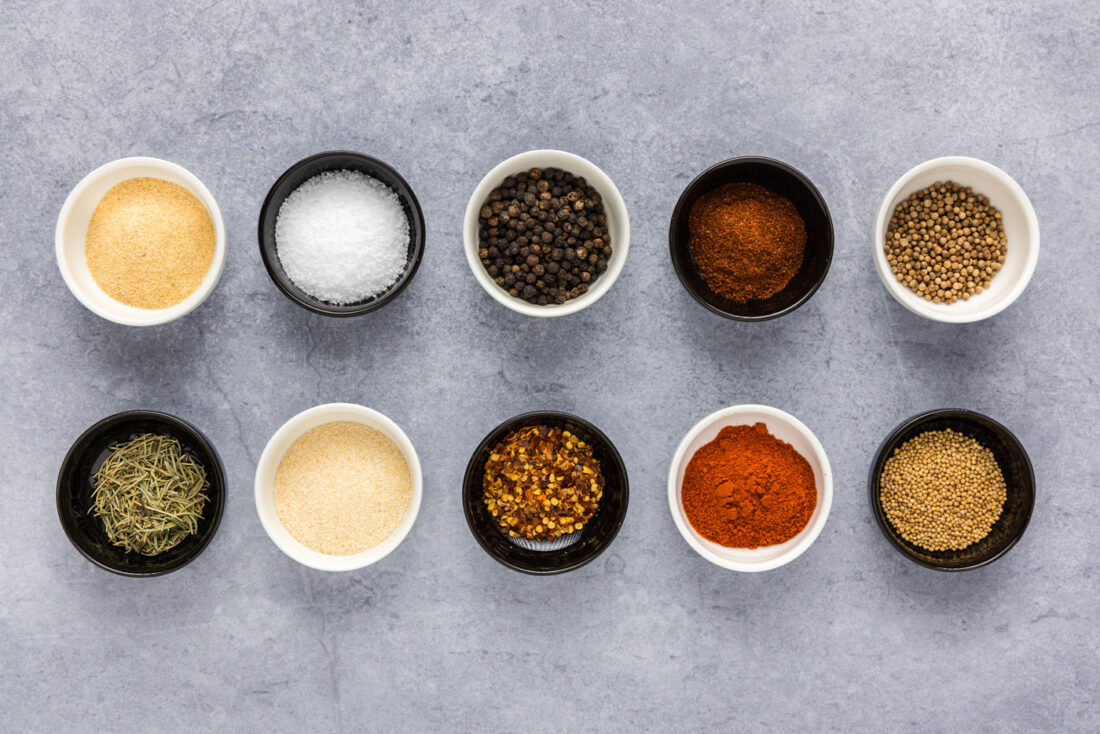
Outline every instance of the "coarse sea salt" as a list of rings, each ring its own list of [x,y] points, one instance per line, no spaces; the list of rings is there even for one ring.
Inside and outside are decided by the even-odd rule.
[[[305,181],[283,201],[276,220],[276,254],[288,277],[310,296],[337,305],[353,304],[381,294],[394,284],[404,271],[408,256],[409,226],[407,217],[396,193],[382,182],[358,171],[340,170],[323,172]]]

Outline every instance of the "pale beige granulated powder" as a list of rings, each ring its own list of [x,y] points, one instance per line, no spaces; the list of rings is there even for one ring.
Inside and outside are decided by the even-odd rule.
[[[283,457],[275,473],[275,504],[280,520],[294,538],[313,550],[330,555],[348,555],[368,550],[385,540],[396,528],[408,510],[411,493],[411,475],[403,454],[391,440],[378,431],[356,422],[332,422],[310,430],[294,442]]]
[[[110,297],[124,304],[143,309],[162,309],[176,305],[192,294],[203,281],[214,258],[215,236],[213,223],[204,205],[190,192],[181,186],[156,178],[140,177],[124,181],[111,188],[95,208],[87,233],[85,247],[86,260],[94,280]]]

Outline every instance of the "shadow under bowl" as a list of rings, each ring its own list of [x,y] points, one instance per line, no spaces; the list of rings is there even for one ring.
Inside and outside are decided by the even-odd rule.
[[[124,576],[143,577],[163,575],[187,565],[205,549],[217,530],[224,510],[226,491],[226,481],[223,466],[214,448],[205,436],[194,427],[179,418],[155,411],[135,410],[112,415],[91,426],[76,440],[63,460],[57,483],[56,502],[60,522],[68,538],[80,553],[99,567]],[[90,513],[95,474],[109,454],[112,446],[145,433],[165,435],[178,440],[181,447],[205,468],[209,486],[206,492],[208,496],[197,531],[172,548],[151,557],[127,551],[110,543],[102,522]]]
[[[261,209],[259,221],[259,244],[263,262],[273,282],[291,300],[310,311],[327,316],[347,317],[364,314],[378,309],[396,298],[408,285],[416,273],[423,255],[425,236],[424,218],[419,202],[408,183],[389,165],[373,157],[350,151],[330,151],[316,154],[297,162],[279,177],[270,190]],[[358,171],[381,182],[396,193],[407,216],[409,227],[409,245],[405,268],[400,277],[383,293],[352,304],[334,304],[315,297],[298,287],[286,273],[278,256],[275,232],[277,218],[283,202],[304,182],[324,172],[340,170]]]
[[[762,321],[790,313],[809,300],[825,279],[831,263],[834,245],[834,235],[831,217],[824,199],[807,177],[789,165],[773,159],[760,157],[741,157],[720,162],[703,171],[685,188],[674,209],[670,223],[669,240],[670,253],[677,275],[688,292],[702,305],[713,312],[730,319],[746,321]],[[791,201],[804,222],[807,235],[803,260],[798,270],[782,290],[767,298],[739,303],[714,292],[706,283],[699,271],[692,252],[689,222],[691,209],[701,196],[729,183],[754,183]]]
[[[870,498],[872,509],[880,529],[893,546],[910,560],[927,567],[945,571],[959,571],[977,568],[993,562],[1008,552],[1022,536],[1028,525],[1035,501],[1035,476],[1029,457],[1019,440],[1003,425],[980,413],[962,409],[941,409],[919,414],[902,423],[888,436],[880,447],[873,462],[869,479]],[[1001,515],[985,538],[962,550],[942,551],[928,551],[904,539],[886,516],[880,501],[881,493],[880,479],[885,463],[902,444],[923,433],[948,429],[969,436],[991,450],[1003,474],[1006,485],[1006,499]]]
[[[466,470],[463,489],[464,513],[471,532],[485,551],[502,564],[515,570],[536,575],[549,575],[574,570],[593,560],[611,544],[620,529],[627,510],[629,495],[626,467],[619,453],[606,435],[589,422],[568,413],[553,411],[537,411],[523,414],[504,422],[491,431],[473,453]],[[509,538],[485,506],[483,481],[486,463],[493,448],[509,433],[521,427],[544,425],[570,431],[591,446],[605,479],[605,485],[597,512],[580,530],[568,537],[571,542],[564,545],[558,542],[547,543],[547,551],[521,545]]]

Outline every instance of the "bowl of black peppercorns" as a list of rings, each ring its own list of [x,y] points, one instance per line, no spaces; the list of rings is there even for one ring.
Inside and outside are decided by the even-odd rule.
[[[629,220],[624,200],[614,183],[599,167],[579,156],[559,150],[534,150],[511,157],[493,168],[474,190],[465,213],[463,234],[467,260],[478,283],[499,303],[522,314],[541,317],[562,316],[582,310],[599,299],[610,289],[624,266],[629,244]]]

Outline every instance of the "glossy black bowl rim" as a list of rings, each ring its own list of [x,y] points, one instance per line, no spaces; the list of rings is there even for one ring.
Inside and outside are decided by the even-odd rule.
[[[86,551],[71,534],[62,509],[62,486],[70,465],[76,458],[76,449],[87,437],[95,435],[107,425],[130,419],[142,419],[162,422],[170,425],[185,433],[212,458],[211,470],[215,473],[224,496],[226,492],[226,480],[223,464],[213,445],[202,432],[189,423],[177,417],[160,411],[144,410],[130,410],[117,413],[101,419],[79,435],[65,455],[59,471],[55,494],[55,501],[60,523],[70,543],[88,560],[102,569],[121,576],[137,578],[148,578],[166,575],[187,566],[204,551],[217,532],[224,512],[225,496],[216,507],[209,530],[191,554],[175,567],[152,571],[137,571],[118,568],[103,562]]]
[[[669,227],[669,252],[677,275],[684,288],[697,302],[708,310],[728,319],[749,322],[765,321],[789,314],[808,301],[822,285],[830,269],[834,252],[835,234],[831,213],[821,193],[805,174],[787,163],[769,157],[753,156],[742,156],[724,160],[710,166],[698,174],[684,187],[673,210]],[[685,274],[675,255],[676,245],[676,223],[685,205],[688,192],[702,179],[713,171],[745,164],[760,164],[781,170],[791,175],[809,191],[824,213],[828,227],[827,246],[824,269],[805,293],[793,303],[779,310],[766,314],[751,316],[735,314],[721,309],[703,299],[689,283]]]
[[[262,261],[269,276],[280,291],[298,305],[317,314],[336,317],[350,317],[365,314],[382,307],[398,296],[408,285],[416,274],[422,259],[426,237],[424,217],[419,201],[410,185],[392,166],[370,155],[348,150],[330,150],[314,154],[298,161],[285,170],[272,185],[262,205],[258,222],[258,238]],[[263,223],[272,204],[275,192],[284,182],[300,168],[316,161],[336,156],[357,158],[365,164],[383,169],[401,183],[408,192],[408,204],[418,226],[419,235],[413,242],[413,251],[404,271],[395,284],[386,292],[372,301],[357,308],[338,310],[319,300],[310,298],[288,283],[278,273],[271,262],[264,236]],[[404,194],[395,190],[400,199],[406,199]],[[276,246],[272,243],[270,249],[273,254]]]
[[[611,544],[617,536],[627,513],[629,501],[629,481],[625,464],[617,448],[604,433],[589,421],[567,412],[547,410],[538,410],[517,415],[502,422],[490,430],[472,453],[463,478],[463,511],[469,530],[488,555],[506,567],[532,576],[550,576],[578,569],[600,556]],[[534,421],[548,418],[572,421],[583,426],[602,442],[616,465],[622,478],[622,507],[602,547],[587,557],[572,564],[545,570],[536,570],[512,563],[496,554],[484,540],[469,510],[469,496],[476,460],[483,450],[489,447],[490,441],[499,432],[509,430]]]
[[[966,409],[943,408],[926,411],[905,420],[892,430],[880,445],[871,466],[868,482],[868,492],[873,514],[880,530],[892,546],[907,559],[924,567],[943,572],[960,572],[984,567],[1003,557],[1023,536],[1029,524],[1034,507],[1035,497],[1035,473],[1029,456],[1019,438],[1001,423],[979,412]],[[918,424],[935,418],[948,418],[964,421],[979,418],[1003,432],[1019,451],[1027,472],[1027,477],[1032,489],[1022,524],[1017,532],[999,551],[988,558],[976,563],[963,566],[947,567],[935,564],[913,555],[903,546],[898,543],[891,532],[875,491],[875,480],[880,474],[891,449],[903,433]]]

